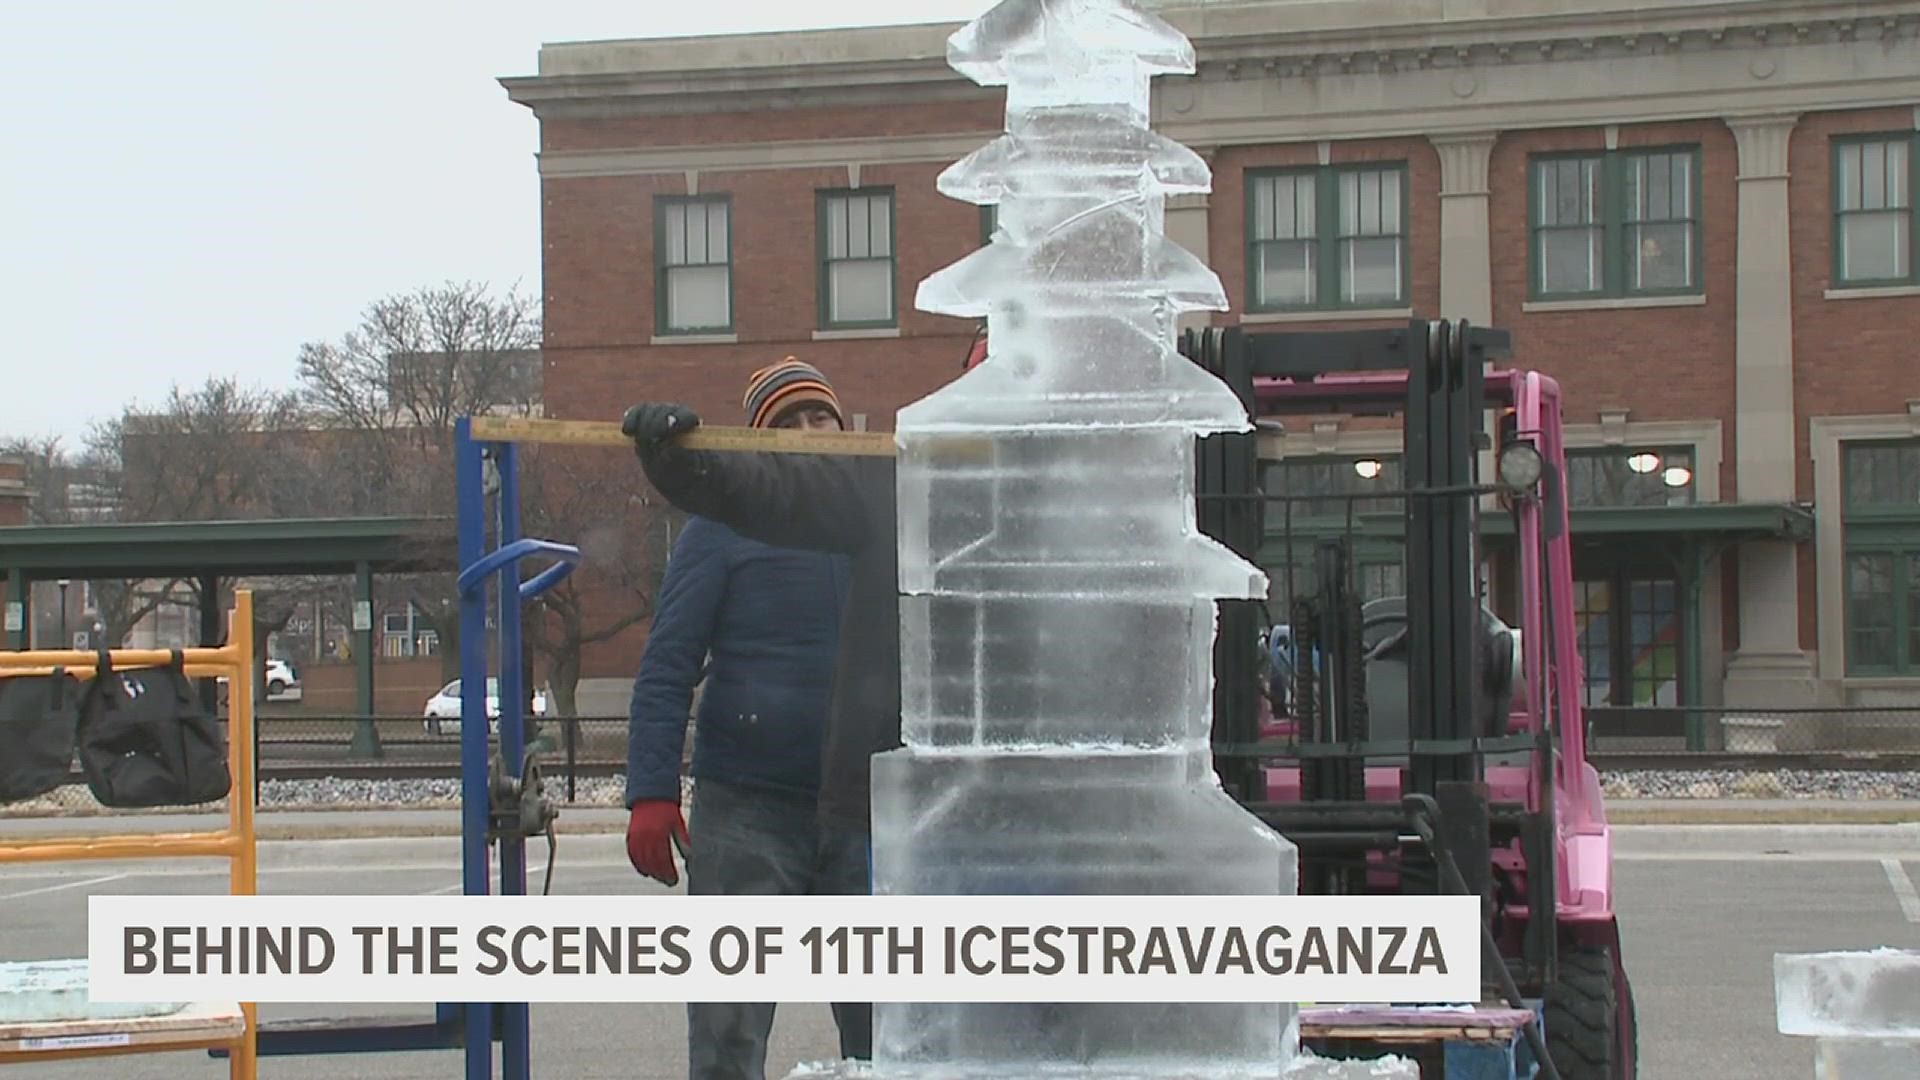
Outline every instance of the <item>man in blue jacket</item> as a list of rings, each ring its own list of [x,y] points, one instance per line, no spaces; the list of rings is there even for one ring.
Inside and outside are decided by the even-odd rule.
[[[866,894],[870,886],[865,847],[842,833],[819,828],[817,806],[841,612],[850,579],[846,556],[775,547],[753,540],[708,517],[693,516],[678,537],[661,584],[653,624],[635,682],[630,712],[627,843],[630,860],[640,873],[669,885],[678,881],[670,843],[681,844],[692,895]],[[775,1005],[771,1003],[689,1003],[689,1074],[692,1080],[761,1080]],[[840,407],[832,388],[816,369],[790,358],[753,374],[743,402],[752,427],[844,428]],[[870,1057],[870,1005],[834,1005],[843,1057]],[[681,763],[691,697],[704,678],[691,765],[694,787],[690,821],[681,819]]]

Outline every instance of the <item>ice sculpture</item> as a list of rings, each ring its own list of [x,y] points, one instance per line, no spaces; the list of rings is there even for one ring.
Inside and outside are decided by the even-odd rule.
[[[992,243],[921,283],[920,309],[988,320],[990,355],[972,372],[900,412],[897,423],[904,749],[873,759],[875,892],[887,895],[1161,894],[1271,896],[1295,892],[1295,849],[1228,798],[1212,773],[1209,739],[1216,598],[1263,598],[1265,575],[1197,530],[1193,483],[1195,435],[1250,430],[1247,411],[1227,387],[1176,352],[1176,318],[1183,312],[1227,307],[1218,277],[1163,234],[1166,195],[1210,188],[1210,170],[1196,154],[1148,129],[1152,76],[1194,70],[1193,47],[1176,29],[1120,0],[1005,0],[949,40],[949,62],[977,83],[1006,87],[1006,134],[943,172],[938,188],[955,199],[998,207]],[[1029,1004],[876,1005],[874,1073],[883,1076],[1282,1076],[1296,1045],[1293,1007],[1276,1004]]]
[[[1226,309],[1218,277],[1163,234],[1166,196],[1210,190],[1210,170],[1196,154],[1148,129],[1151,78],[1195,69],[1192,45],[1173,27],[1121,0],[1006,0],[949,38],[949,63],[979,84],[1006,87],[1007,133],[942,173],[940,191],[999,211],[991,244],[921,283],[920,309],[988,321],[991,352],[973,371],[901,411],[896,423],[904,747],[872,760],[874,892],[895,895],[1246,895],[1251,901],[1297,891],[1296,849],[1225,795],[1212,770],[1209,736],[1216,599],[1265,597],[1265,575],[1197,529],[1194,495],[1195,436],[1251,430],[1246,410],[1225,385],[1177,353],[1176,320],[1185,311]],[[793,1077],[943,1080],[1058,1076],[1099,1080],[1414,1078],[1410,1061],[1331,1062],[1298,1054],[1297,1007],[1278,1003],[876,1003],[874,1061],[802,1067]]]
[[[1783,1034],[1816,1037],[1816,1080],[1909,1080],[1920,1075],[1920,952],[1887,949],[1775,956],[1777,1026]]]

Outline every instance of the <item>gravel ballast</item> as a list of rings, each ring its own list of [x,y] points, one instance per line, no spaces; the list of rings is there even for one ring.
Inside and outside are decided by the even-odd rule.
[[[1771,770],[1767,771],[1701,770],[1634,770],[1602,773],[1605,794],[1610,799],[1784,799],[1870,801],[1920,799],[1920,771],[1820,770]]]
[[[1627,770],[1602,773],[1605,795],[1610,800],[1786,800],[1871,802],[1920,800],[1920,771],[1818,770],[1738,771],[1728,770]],[[265,781],[260,786],[260,807],[265,810],[456,809],[460,804],[460,781],[456,778],[408,779],[321,778]],[[0,817],[17,818],[106,814],[83,786],[72,786],[35,799],[0,806]],[[566,801],[564,778],[548,776],[549,792],[565,806],[619,808],[624,791],[624,775],[579,778],[574,800]],[[223,801],[197,808],[210,811],[225,809]]]
[[[459,809],[461,786],[459,778],[399,779],[321,778],[262,781],[257,806],[266,811],[381,809],[422,810]],[[179,813],[179,807],[146,810],[109,810],[98,805],[84,785],[71,785],[32,799],[0,806],[0,819],[114,814]],[[575,785],[575,799],[567,802],[564,778],[548,777],[548,794],[563,806],[619,808],[623,803],[624,776],[580,778]],[[191,808],[196,811],[221,812],[227,807],[224,799]]]

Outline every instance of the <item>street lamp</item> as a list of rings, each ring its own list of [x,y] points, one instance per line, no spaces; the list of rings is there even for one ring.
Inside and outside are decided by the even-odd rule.
[[[56,580],[59,591],[59,618],[61,649],[71,648],[71,639],[68,633],[67,624],[68,601],[67,599],[68,589],[71,583],[70,579],[63,578]]]

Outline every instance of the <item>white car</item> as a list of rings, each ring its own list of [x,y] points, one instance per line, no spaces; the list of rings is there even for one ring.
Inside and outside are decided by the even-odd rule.
[[[299,695],[301,687],[297,673],[289,663],[282,659],[269,659],[265,666],[266,691],[268,699],[274,699]]]
[[[265,700],[299,700],[301,696],[301,685],[297,673],[288,661],[271,657],[265,663]],[[226,701],[228,678],[222,674],[217,680],[221,701]]]
[[[425,705],[423,725],[429,735],[458,735],[461,730],[462,707],[461,681],[456,679],[442,687]],[[499,687],[497,678],[489,677],[487,681],[487,696],[486,707],[490,730],[494,730],[499,714]],[[548,696],[544,688],[533,695],[532,717],[543,718],[548,712]]]

